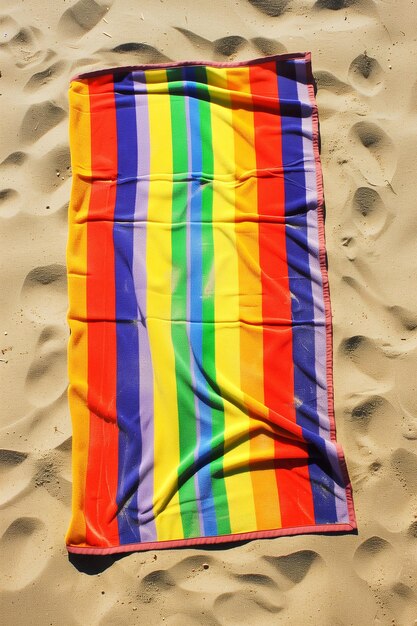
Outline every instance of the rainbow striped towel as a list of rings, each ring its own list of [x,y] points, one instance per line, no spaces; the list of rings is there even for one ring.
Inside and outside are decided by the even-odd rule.
[[[348,531],[356,528],[351,491],[342,451],[336,442],[333,410],[331,316],[325,260],[322,181],[318,150],[318,122],[309,54],[293,54],[237,63],[184,63],[121,68],[85,74],[70,82],[70,134],[73,173],[68,251],[70,345],[69,350],[69,396],[73,425],[73,515],[66,541],[70,552],[101,554],[324,531]]]

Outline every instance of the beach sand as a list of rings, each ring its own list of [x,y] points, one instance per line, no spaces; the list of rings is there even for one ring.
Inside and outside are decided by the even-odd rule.
[[[10,626],[114,626],[137,624],[184,626],[204,625],[405,626],[417,624],[417,292],[415,285],[417,246],[416,182],[417,176],[417,67],[415,63],[417,11],[413,0],[235,0],[110,0],[106,3],[89,0],[2,0],[0,11],[1,130],[0,161],[0,369],[1,373],[0,464],[0,623]],[[113,562],[109,559],[69,562],[63,539],[71,516],[71,427],[66,395],[67,303],[65,261],[67,210],[71,184],[67,92],[70,76],[87,69],[169,60],[242,60],[275,53],[311,50],[318,92],[327,219],[326,230],[334,327],[335,406],[338,440],[344,448],[353,485],[359,535],[303,536],[254,541],[228,549],[185,549],[138,553]]]

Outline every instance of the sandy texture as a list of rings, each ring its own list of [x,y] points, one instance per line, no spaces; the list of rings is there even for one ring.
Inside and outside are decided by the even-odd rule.
[[[0,590],[1,622],[8,625],[117,626],[122,624],[219,625],[290,625],[353,626],[417,624],[417,375],[417,291],[415,284],[417,221],[415,206],[417,167],[417,72],[415,60],[417,13],[413,0],[291,0],[143,0],[109,0],[108,5],[91,0],[2,0],[0,11],[1,174],[0,195],[1,286],[0,297],[1,443]],[[311,50],[318,87],[327,218],[326,226],[334,326],[336,414],[339,441],[344,447],[353,483],[359,530],[358,536],[304,536],[254,541],[231,549],[183,550],[136,554],[117,560],[69,562],[63,541],[70,514],[70,424],[66,396],[66,308],[65,251],[71,174],[67,135],[67,86],[70,77],[81,70],[171,59],[244,59],[278,52]]]

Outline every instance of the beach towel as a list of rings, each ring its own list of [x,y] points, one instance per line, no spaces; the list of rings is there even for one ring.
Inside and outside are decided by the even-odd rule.
[[[69,293],[69,399],[73,430],[73,513],[66,539],[69,552],[99,554],[236,541],[301,533],[350,531],[356,528],[351,489],[342,451],[335,437],[332,371],[332,331],[323,222],[323,189],[318,147],[318,120],[309,52],[231,63],[189,62],[110,69],[74,77],[70,86],[70,138],[73,182],[69,212],[68,271]]]

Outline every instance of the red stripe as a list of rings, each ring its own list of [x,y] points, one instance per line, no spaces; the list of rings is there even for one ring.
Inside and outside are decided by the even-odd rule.
[[[118,435],[116,407],[116,348],[114,263],[113,224],[116,189],[115,180],[117,176],[117,134],[114,93],[111,77],[105,75],[89,83],[90,101],[92,174],[93,178],[89,211],[87,251],[87,308],[88,328],[88,404],[90,411],[90,442],[86,483],[86,499],[85,508],[87,529],[86,540],[90,545],[110,546],[119,543],[116,498],[118,470]]]
[[[285,190],[282,169],[282,149],[278,86],[275,61],[261,66],[250,66],[251,93],[272,98],[277,102],[276,116],[270,110],[262,110],[260,106],[254,110],[255,140],[257,167],[260,172],[258,181],[259,249],[262,281],[264,330],[263,335],[264,361],[264,396],[271,422],[285,428],[285,420],[289,420],[294,426],[296,421],[296,413],[294,403],[294,382],[291,321],[291,305],[286,250],[285,213]],[[282,527],[289,527],[314,524],[314,507],[307,463],[308,455],[307,447],[302,438],[301,428],[296,426],[295,431],[299,433],[300,440],[292,442],[278,436],[275,445],[275,455],[278,460],[276,478],[280,500]],[[274,176],[262,174],[262,170],[270,170],[271,166],[276,168]],[[278,321],[280,326],[273,323]]]

